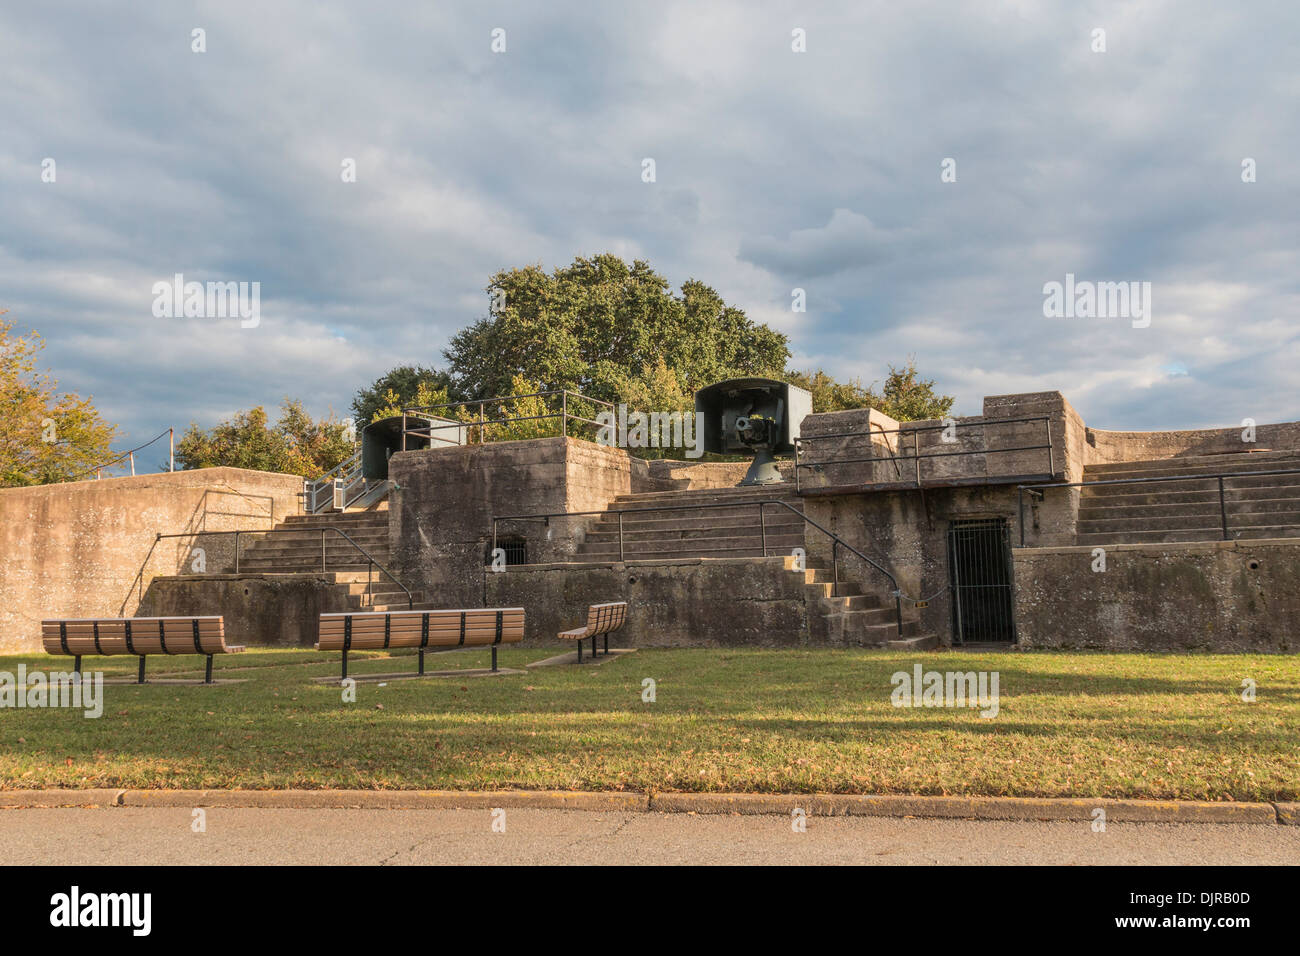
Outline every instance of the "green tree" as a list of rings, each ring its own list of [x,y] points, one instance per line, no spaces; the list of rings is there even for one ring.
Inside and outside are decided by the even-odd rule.
[[[909,358],[907,365],[901,368],[892,365],[881,391],[863,386],[859,378],[839,383],[822,370],[808,371],[788,371],[783,379],[812,393],[814,412],[818,413],[872,407],[899,421],[941,419],[947,415],[955,401],[954,397],[937,394],[934,380],[921,380],[913,358]]]
[[[185,469],[225,466],[297,475],[312,478],[331,470],[355,452],[355,445],[349,423],[331,417],[317,421],[306,412],[299,401],[286,399],[282,405],[280,418],[274,426],[270,425],[265,409],[259,405],[205,431],[194,422],[178,442],[175,455],[178,466]]]
[[[438,404],[454,400],[447,397],[452,377],[446,372],[422,366],[405,365],[391,369],[369,386],[358,390],[352,404],[352,412],[358,428],[377,420],[377,412],[383,409],[397,409],[391,414],[400,414],[403,407],[424,404]],[[426,402],[420,398],[422,387],[426,393],[442,393],[440,402]]]
[[[487,289],[492,300],[489,314],[453,337],[444,353],[453,381],[453,391],[470,400],[510,394],[517,375],[537,385],[539,392],[567,388],[608,401],[618,401],[620,387],[660,359],[675,372],[684,388],[690,391],[724,378],[744,375],[779,376],[789,356],[787,336],[749,320],[741,309],[727,305],[715,291],[698,280],[687,280],[678,293],[644,261],[627,262],[613,254],[602,254],[547,273],[539,265],[502,271],[493,276]]]
[[[14,324],[0,320],[0,488],[70,481],[92,475],[96,467],[115,457],[110,447],[116,436],[117,426],[106,423],[88,398],[57,391],[57,382],[47,373],[37,371],[37,356],[44,347],[44,340],[34,331],[25,336],[12,335]]]

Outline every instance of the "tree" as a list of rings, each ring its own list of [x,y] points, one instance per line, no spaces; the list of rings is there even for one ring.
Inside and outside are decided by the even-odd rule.
[[[934,380],[920,380],[914,357],[909,357],[907,365],[901,368],[890,365],[890,372],[880,393],[872,387],[864,387],[859,378],[839,383],[821,369],[811,372],[788,371],[783,379],[812,393],[814,413],[872,407],[899,421],[941,419],[947,415],[955,401],[954,397],[936,394]]]
[[[358,428],[377,420],[377,412],[382,409],[397,409],[391,414],[400,414],[402,407],[423,404],[438,404],[453,400],[447,397],[452,377],[446,372],[420,366],[405,365],[391,369],[369,386],[358,391],[352,404],[353,415]],[[443,397],[437,402],[427,402],[419,397],[422,386],[428,392],[441,393]]]
[[[0,487],[26,486],[75,480],[93,475],[95,467],[113,459],[112,445],[118,428],[105,422],[88,397],[84,399],[73,393],[57,394],[57,383],[50,375],[36,370],[36,357],[44,347],[44,339],[34,331],[25,336],[12,335],[14,324],[0,320]]]
[[[329,418],[316,421],[307,414],[300,401],[286,399],[282,405],[282,414],[275,426],[270,426],[265,408],[257,406],[205,431],[193,422],[177,444],[175,457],[179,467],[186,469],[226,466],[297,475],[312,478],[331,470],[356,452],[349,422]]]
[[[452,379],[452,391],[469,400],[510,394],[516,375],[536,384],[540,392],[568,388],[605,401],[619,401],[619,388],[661,358],[689,392],[724,378],[747,375],[776,377],[790,355],[785,335],[749,320],[742,310],[726,304],[714,290],[694,278],[682,284],[679,295],[641,259],[630,264],[609,253],[575,261],[549,275],[539,265],[501,271],[491,278],[487,290],[491,298],[490,313],[453,337],[444,353]]]

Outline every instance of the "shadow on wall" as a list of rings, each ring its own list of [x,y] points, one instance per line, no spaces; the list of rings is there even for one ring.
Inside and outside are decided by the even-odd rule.
[[[224,524],[242,524],[251,519],[266,519],[269,529],[276,525],[274,497],[267,495],[248,495],[231,488],[207,488],[183,527],[158,532],[162,534],[180,534],[185,536],[170,538],[155,538],[117,609],[118,617],[127,616],[127,608],[144,603],[149,580],[156,575],[165,575],[233,572],[235,563],[235,530],[249,530],[241,527],[219,527]],[[230,532],[197,536],[197,532]],[[248,503],[246,510],[238,510],[240,502]]]

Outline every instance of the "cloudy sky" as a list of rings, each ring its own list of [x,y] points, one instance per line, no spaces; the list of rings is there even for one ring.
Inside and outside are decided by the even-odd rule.
[[[648,260],[675,285],[698,277],[755,318],[789,333],[796,364],[875,382],[909,355],[957,401],[957,414],[979,414],[983,395],[1059,388],[1095,428],[1155,429],[1300,419],[1300,4],[1293,2],[670,2],[345,2],[341,0],[106,3],[45,1],[0,9],[0,310],[47,337],[46,361],[64,388],[92,394],[129,443],[295,395],[316,412],[346,412],[355,391],[397,363],[439,364],[447,337],[487,312],[486,279],[499,268],[540,262],[548,269],[603,250]],[[261,282],[261,322],[154,317],[152,285],[179,272],[188,279]],[[1150,327],[1120,317],[1044,318],[1044,285],[1073,273],[1078,280],[1151,282]],[[791,311],[793,288],[806,289],[807,312]],[[342,182],[343,159],[356,160],[357,182]],[[955,159],[956,182],[940,181],[944,159]],[[642,182],[643,159],[655,159],[656,182]],[[205,30],[206,53],[193,52],[193,29]],[[505,52],[492,52],[493,30],[504,30]],[[1254,160],[1256,182],[1243,182],[1243,160]],[[55,182],[43,182],[43,160],[54,159]],[[793,51],[795,29],[804,31],[807,52]]]

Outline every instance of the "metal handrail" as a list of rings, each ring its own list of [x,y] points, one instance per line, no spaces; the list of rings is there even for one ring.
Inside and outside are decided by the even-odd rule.
[[[785,501],[777,498],[727,504],[668,505],[643,508],[611,509],[592,511],[540,513],[535,514],[492,516],[492,550],[497,550],[497,522],[513,520],[544,520],[548,522],[552,518],[615,514],[619,516],[618,537],[620,562],[624,562],[623,515],[627,513],[647,513],[667,511],[697,510],[757,506],[760,518],[760,532],[763,557],[767,557],[766,528],[764,506],[778,505],[801,517],[804,521],[832,539],[832,596],[838,596],[838,548],[843,547],[887,577],[892,585],[896,604],[896,624],[899,637],[902,637],[903,622],[901,608],[902,591],[895,576],[887,569]]]
[[[413,608],[413,596],[410,590],[403,584],[382,564],[350,537],[347,533],[332,525],[318,527],[308,527],[303,529],[285,528],[258,530],[198,531],[178,533],[156,534],[156,539],[234,534],[235,538],[235,573],[239,574],[239,539],[241,534],[267,535],[272,534],[302,533],[319,530],[321,534],[322,573],[327,570],[325,532],[332,531],[343,538],[368,560],[367,577],[367,595],[372,592],[372,570],[376,568],[405,593],[408,601],[408,609]]]
[[[169,473],[174,472],[174,427],[169,427],[151,440],[122,453],[109,461],[103,462],[80,473],[70,480],[75,481],[94,472],[98,480],[103,469],[111,467],[129,458],[131,463],[131,475],[135,476],[134,463],[134,454],[158,441],[165,435],[171,436],[169,458]]]
[[[1089,487],[1108,485],[1139,484],[1178,481],[1217,480],[1220,511],[1222,540],[1232,540],[1229,534],[1224,483],[1224,479],[1293,474],[1300,474],[1300,469],[1269,470],[1152,477],[1022,485],[1017,485],[1020,532],[1020,546],[1025,548],[1024,492],[1038,493],[1042,490],[1052,488]]]
[[[616,404],[566,389],[556,389],[521,395],[500,396],[486,399],[446,403],[424,406],[403,406],[402,450],[406,450],[406,435],[411,434],[432,439],[435,430],[480,428],[480,445],[483,427],[489,425],[509,424],[517,422],[560,419],[562,423],[562,437],[568,437],[568,420],[574,420],[597,425],[602,423],[568,412],[568,402],[570,395],[577,399],[613,409],[617,408]],[[533,398],[557,396],[561,396],[561,411],[531,416],[520,416],[512,418],[486,419],[485,410],[487,405]],[[479,408],[479,419],[467,421],[449,419],[443,424],[430,424],[426,427],[407,428],[406,416],[419,417],[419,413],[431,413],[437,410],[473,407]]]
[[[795,452],[794,474],[797,494],[802,494],[800,469],[823,468],[827,466],[890,460],[895,463],[896,471],[901,479],[901,461],[915,461],[915,486],[922,487],[920,460],[928,458],[957,457],[1045,449],[1048,453],[1048,474],[1055,474],[1055,454],[1051,431],[1051,415],[961,422],[893,429],[886,429],[869,421],[866,436],[870,441],[872,426],[879,427],[881,434],[911,434],[913,438],[912,455],[900,455],[896,448],[888,458],[878,457],[839,458],[822,462],[800,462],[804,443],[835,438],[863,437],[861,430],[800,436],[794,440]],[[919,453],[918,435],[922,432],[942,431],[948,428],[967,428],[1044,421],[1047,440],[1045,444],[1018,446],[1003,448],[984,448],[953,452]]]

